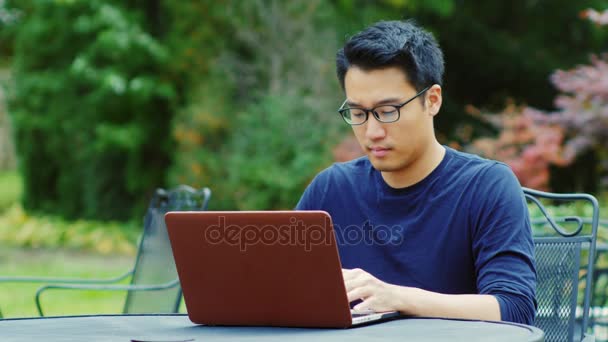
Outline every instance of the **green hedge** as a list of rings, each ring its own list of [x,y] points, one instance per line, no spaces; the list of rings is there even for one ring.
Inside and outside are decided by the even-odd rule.
[[[141,213],[152,188],[163,184],[171,146],[169,123],[174,90],[171,84],[159,77],[166,68],[168,57],[166,49],[142,29],[138,22],[137,15],[107,1],[95,0],[53,1],[29,1],[15,38],[14,73],[14,86],[10,109],[15,127],[16,142],[24,184],[23,204],[26,209],[56,213],[68,218],[125,219]]]

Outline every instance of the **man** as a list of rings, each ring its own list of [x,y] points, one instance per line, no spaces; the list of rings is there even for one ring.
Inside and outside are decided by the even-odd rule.
[[[320,173],[305,191],[297,206],[297,210],[325,210],[331,215],[334,223],[348,296],[355,310],[371,309],[376,311],[397,310],[406,315],[510,321],[532,325],[536,309],[535,290],[536,279],[532,240],[527,208],[520,185],[511,170],[504,164],[457,151],[439,144],[434,134],[433,119],[439,112],[442,102],[443,55],[434,38],[411,22],[380,22],[353,36],[337,54],[337,74],[347,97],[339,112],[352,129],[366,156],[346,163],[337,163]]]

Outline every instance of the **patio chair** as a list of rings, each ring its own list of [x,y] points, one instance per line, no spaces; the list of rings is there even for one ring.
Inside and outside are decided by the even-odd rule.
[[[544,217],[546,232],[539,236],[534,237],[536,263],[537,273],[537,295],[538,307],[534,325],[544,331],[546,341],[586,341],[593,340],[593,336],[588,334],[588,323],[594,265],[594,261],[599,215],[599,206],[595,197],[587,194],[558,194],[545,192],[524,188],[524,194],[528,202],[536,205]],[[552,217],[545,205],[548,202],[555,203],[564,201],[570,202],[579,201],[587,202],[592,205],[593,212],[590,225],[585,225],[584,219],[578,216]],[[580,329],[577,329],[576,318],[576,310],[579,291],[579,284],[581,259],[586,270],[584,272],[588,275],[582,283],[583,299],[583,309]]]
[[[598,242],[595,252],[595,257],[594,268],[592,276],[592,297],[590,307],[589,326],[594,332],[596,329],[596,324],[600,330],[604,331],[603,335],[605,335],[606,328],[608,325],[608,268],[605,263],[608,255],[608,244],[604,242],[602,243]],[[599,219],[598,231],[608,228],[608,220]],[[581,281],[586,281],[587,275],[585,272],[581,278]]]
[[[196,189],[185,185],[181,185],[170,190],[157,189],[151,200],[144,219],[144,228],[140,241],[134,267],[122,275],[108,279],[81,279],[59,278],[23,277],[1,277],[0,281],[21,282],[35,282],[48,284],[38,289],[35,298],[36,305],[40,315],[44,315],[41,302],[41,295],[48,290],[89,290],[112,291],[126,291],[126,298],[122,313],[167,313],[178,312],[181,299],[181,292],[164,220],[164,215],[167,211],[206,210],[212,192],[208,188]],[[130,277],[130,284],[116,284]]]
[[[608,268],[600,262],[600,258],[606,259],[608,250],[608,244],[598,241],[596,245],[594,260],[594,266],[592,278],[590,309],[587,327],[593,330],[597,319],[601,320],[600,324],[604,326],[608,325],[608,314],[606,309],[608,309]],[[598,222],[598,240],[602,229],[608,229],[608,220],[604,220],[600,218]],[[583,287],[586,281],[587,275],[585,265],[581,266],[582,274],[579,280],[579,287]],[[530,221],[535,226],[546,224],[546,219],[542,218],[537,218]],[[588,217],[584,217],[583,222],[588,225],[592,224],[592,219]],[[564,222],[565,218],[557,216],[553,219],[557,222]],[[580,327],[582,320],[582,315],[577,314],[577,323]],[[582,308],[579,301],[577,305],[577,312],[581,314]]]

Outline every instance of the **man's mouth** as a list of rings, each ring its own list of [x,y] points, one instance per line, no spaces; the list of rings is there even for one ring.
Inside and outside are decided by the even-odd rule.
[[[386,156],[390,150],[389,148],[381,147],[377,147],[373,146],[368,148],[373,157],[381,158]]]

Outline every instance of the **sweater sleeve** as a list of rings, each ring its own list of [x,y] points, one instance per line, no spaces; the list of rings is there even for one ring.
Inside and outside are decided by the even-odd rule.
[[[533,325],[537,304],[535,296],[536,282],[536,274],[534,258],[534,248],[528,211],[521,186],[510,169],[502,163],[497,163],[488,169],[482,182],[474,189],[474,206],[477,210],[471,210],[474,227],[472,248],[474,253],[478,292],[495,296],[500,304],[501,320]]]

